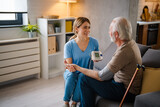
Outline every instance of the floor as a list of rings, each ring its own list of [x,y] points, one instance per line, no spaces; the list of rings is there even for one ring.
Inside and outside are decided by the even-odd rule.
[[[64,81],[62,76],[59,76],[48,80],[42,79],[37,79],[35,78],[24,80],[23,81],[10,84],[6,85],[0,86],[0,107],[62,107],[63,105],[64,84]]]

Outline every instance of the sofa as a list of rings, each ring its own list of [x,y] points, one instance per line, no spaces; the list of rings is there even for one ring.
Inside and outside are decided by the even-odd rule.
[[[136,96],[135,101],[133,102],[125,102],[123,103],[123,107],[160,107],[160,82],[159,84],[160,78],[160,50],[151,49],[151,47],[139,44],[137,44],[140,50],[142,59],[142,63],[145,67],[145,71],[143,71],[142,86],[140,94]],[[102,51],[103,56],[103,60],[94,64],[94,69],[96,70],[100,70],[104,68],[110,60],[111,60],[112,56],[116,50],[117,46],[115,45],[117,44],[111,43],[107,49],[103,52]],[[120,101],[114,101],[107,99],[105,99],[99,96],[97,96],[96,99],[96,107],[119,107]]]

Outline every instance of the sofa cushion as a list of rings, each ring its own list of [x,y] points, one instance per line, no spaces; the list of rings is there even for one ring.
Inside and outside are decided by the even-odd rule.
[[[160,91],[158,91],[156,92],[149,93],[138,95],[136,96],[135,100],[134,107],[160,107],[160,101],[159,103],[160,99],[159,101],[160,97]]]
[[[142,58],[142,64],[146,66],[147,67],[160,68],[160,50],[148,49]]]
[[[95,63],[94,66],[97,70],[100,70],[104,68],[111,59],[117,48],[116,44],[112,42],[107,49],[103,52],[102,51],[103,56],[103,60]]]
[[[143,73],[142,85],[141,94],[148,93],[149,92],[160,91],[160,83],[159,85],[160,77],[160,68],[146,68],[144,72]]]
[[[96,107],[119,107],[120,101],[116,101],[105,99],[99,96],[97,96],[96,99]],[[134,103],[132,102],[124,102],[123,105],[123,107],[133,107]]]
[[[137,43],[138,46],[140,50],[141,56],[142,58],[143,56],[148,49],[152,47],[140,44]]]

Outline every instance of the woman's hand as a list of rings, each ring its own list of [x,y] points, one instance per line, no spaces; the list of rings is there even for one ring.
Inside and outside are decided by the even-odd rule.
[[[93,60],[93,62],[99,62],[99,60]]]
[[[66,69],[67,69],[71,72],[75,72],[76,71],[75,67],[76,69],[76,65],[74,64],[68,64],[66,60],[64,60],[64,65],[65,63]]]

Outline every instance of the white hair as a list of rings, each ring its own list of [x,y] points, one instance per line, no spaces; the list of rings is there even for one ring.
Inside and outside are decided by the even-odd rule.
[[[112,26],[112,32],[115,33],[117,31],[119,34],[119,38],[122,40],[131,40],[132,38],[132,27],[130,22],[126,19],[122,17],[118,17],[114,18],[110,26]]]

